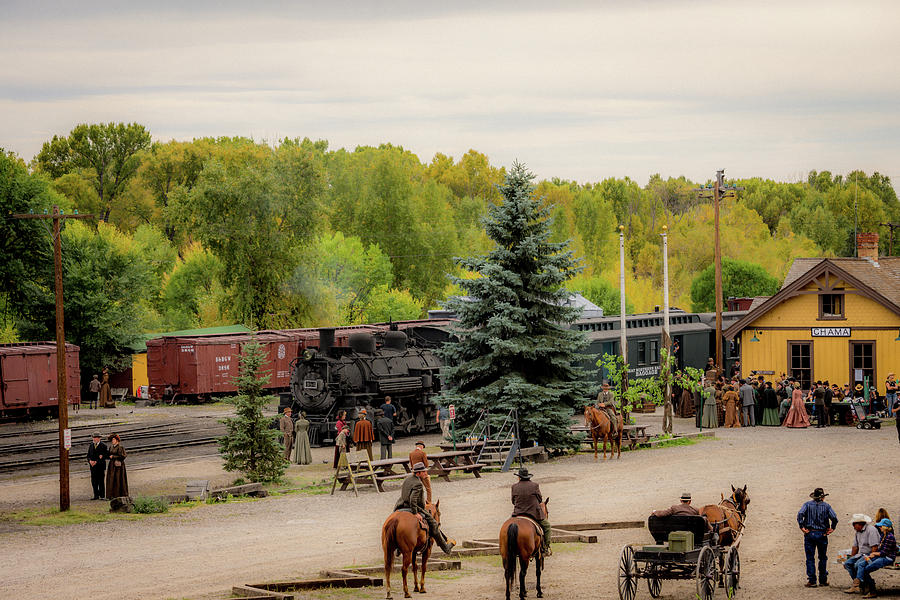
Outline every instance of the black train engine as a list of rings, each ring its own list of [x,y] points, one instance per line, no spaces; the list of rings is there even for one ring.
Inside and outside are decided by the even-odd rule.
[[[347,347],[334,345],[334,329],[320,329],[319,349],[308,349],[292,363],[290,398],[283,398],[282,407],[291,405],[294,413],[305,412],[310,423],[310,442],[316,445],[328,443],[335,437],[334,425],[339,410],[347,410],[349,420],[357,420],[359,408],[367,408],[369,418],[374,420],[374,411],[389,395],[397,411],[395,430],[398,434],[428,431],[437,428],[435,407],[430,398],[441,390],[439,370],[442,364],[431,349],[411,345],[404,331],[389,330],[375,333],[363,332],[350,334]]]

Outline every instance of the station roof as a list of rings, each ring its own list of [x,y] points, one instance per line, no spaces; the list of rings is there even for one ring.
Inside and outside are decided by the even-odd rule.
[[[863,295],[884,306],[896,314],[900,315],[900,304],[897,303],[900,298],[900,257],[880,257],[877,261],[867,258],[835,257],[837,258],[796,258],[788,272],[779,292],[772,296],[759,302],[755,299],[746,315],[725,330],[725,338],[733,338],[759,318],[783,302],[797,294],[800,289],[827,273],[831,274],[856,287]]]

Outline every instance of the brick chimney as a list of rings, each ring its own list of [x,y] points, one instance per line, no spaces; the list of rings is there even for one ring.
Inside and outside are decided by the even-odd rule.
[[[878,259],[878,253],[879,233],[858,233],[856,237],[857,245],[857,254],[859,258],[867,258],[877,263]]]

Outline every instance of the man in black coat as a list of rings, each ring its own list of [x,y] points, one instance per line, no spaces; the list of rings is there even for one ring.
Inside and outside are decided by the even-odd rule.
[[[553,555],[550,546],[551,524],[544,514],[542,505],[543,501],[539,485],[531,480],[532,476],[526,467],[521,467],[517,473],[519,481],[511,487],[511,498],[514,508],[512,516],[526,516],[537,522],[543,531],[543,550],[545,556]]]
[[[380,444],[380,459],[392,458],[392,448],[394,441],[394,425],[392,419],[385,416],[380,409],[375,412],[377,418],[376,427]]]
[[[92,433],[92,442],[88,449],[87,456],[87,460],[90,466],[91,480],[93,491],[93,500],[105,499],[105,477],[106,463],[109,455],[107,447],[101,440],[101,435],[97,432]]]

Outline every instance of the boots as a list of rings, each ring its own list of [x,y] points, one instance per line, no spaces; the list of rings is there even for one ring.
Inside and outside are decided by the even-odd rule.
[[[456,545],[456,541],[452,539],[448,539],[442,531],[439,528],[434,536],[435,541],[445,554],[450,555],[452,551],[452,548]]]
[[[861,583],[859,579],[854,579],[852,586],[844,592],[848,594],[853,594],[860,593],[860,583]]]

